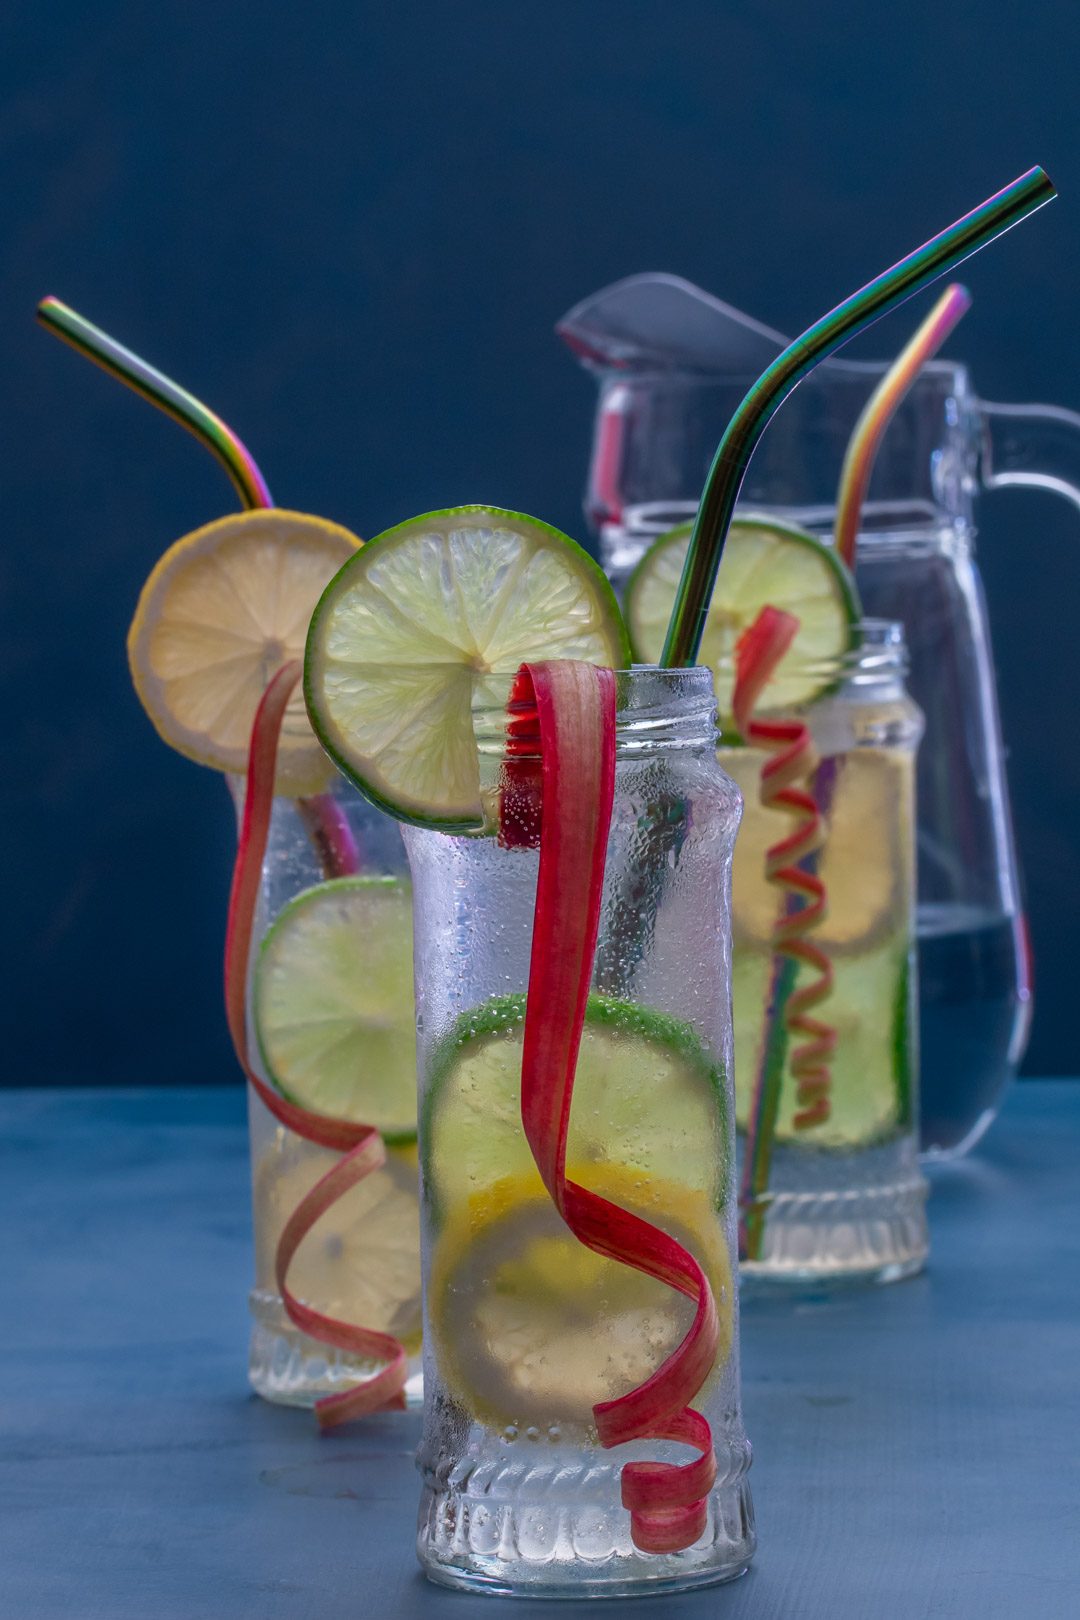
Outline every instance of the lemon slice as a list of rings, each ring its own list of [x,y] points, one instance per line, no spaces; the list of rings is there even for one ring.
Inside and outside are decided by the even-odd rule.
[[[325,1314],[397,1336],[411,1353],[419,1347],[421,1335],[421,1300],[418,1180],[415,1148],[388,1148],[387,1163],[354,1186],[333,1205],[302,1240],[291,1265],[288,1285],[299,1299]],[[259,1285],[273,1289],[273,1258],[283,1226],[307,1193],[341,1155],[314,1147],[280,1128],[253,1170],[253,1198],[257,1250],[266,1268]]]
[[[731,1156],[722,1071],[691,1027],[664,1014],[593,994],[587,1003],[569,1127],[568,1154],[578,1165],[634,1167],[637,1175],[699,1188],[714,1208],[722,1203]],[[509,1175],[524,1175],[534,1162],[519,1117],[525,995],[496,998],[461,1016],[433,1053],[424,1111],[423,1151],[425,1184],[434,1217],[462,1206],[481,1189]]]
[[[162,739],[186,756],[224,772],[245,772],[252,721],[266,685],[284,661],[302,656],[310,614],[329,579],[361,543],[350,531],[320,518],[276,509],[237,513],[212,523],[179,540],[164,553],[144,585],[128,637],[129,662],[137,694]],[[299,693],[288,706],[279,748],[277,791],[292,795],[320,791],[332,774],[306,719]]]
[[[564,1224],[535,1172],[503,1179],[468,1199],[440,1232],[433,1247],[428,1295],[431,1329],[438,1346],[439,1365],[451,1392],[472,1416],[494,1427],[591,1427],[593,1404],[620,1396],[646,1379],[683,1338],[693,1320],[694,1304],[674,1290],[618,1262],[598,1256],[581,1244]],[[734,1329],[731,1261],[710,1199],[677,1183],[642,1180],[639,1170],[612,1165],[568,1167],[568,1176],[659,1226],[694,1253],[712,1283],[720,1327],[716,1367],[725,1365]]]
[[[860,608],[852,575],[830,547],[802,530],[766,518],[742,518],[730,527],[701,643],[699,662],[713,668],[720,716],[727,722],[731,713],[735,645],[766,605],[785,610],[800,618],[800,631],[763,694],[762,709],[778,711],[801,707],[819,697],[837,681],[836,661],[856,643]],[[650,663],[660,658],[693,527],[685,523],[660,536],[641,559],[626,586],[625,607],[635,657]]]
[[[264,937],[256,965],[252,1003],[259,1048],[270,1080],[286,1097],[304,1108],[336,1118],[375,1125],[389,1142],[415,1138],[416,1087],[411,898],[407,886],[392,878],[347,877],[326,882],[300,893],[281,911]]]
[[[826,886],[828,901],[825,914],[814,930],[813,939],[835,958],[863,951],[906,920],[913,859],[907,811],[913,791],[911,758],[872,748],[855,748],[823,767],[833,773],[833,783],[822,796],[826,807],[826,841],[815,866]],[[783,899],[783,890],[766,878],[766,851],[789,835],[795,823],[788,812],[760,804],[761,771],[769,755],[759,748],[720,748],[719,762],[743,791],[745,810],[735,847],[732,880],[733,931],[736,950],[746,945],[762,947],[771,940]]]
[[[478,830],[484,821],[473,705],[505,702],[506,680],[484,687],[484,675],[513,675],[523,661],[565,658],[618,668],[627,664],[628,642],[613,591],[595,562],[570,539],[537,520],[501,509],[478,506],[436,512],[399,525],[366,544],[329,584],[312,618],[305,672],[305,689],[311,720],[328,753],[365,794],[402,820],[449,830]]]

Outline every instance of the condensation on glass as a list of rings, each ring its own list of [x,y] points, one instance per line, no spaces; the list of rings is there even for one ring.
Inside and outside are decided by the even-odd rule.
[[[616,792],[597,954],[577,1076],[567,1161],[569,1175],[665,1227],[694,1250],[712,1280],[721,1320],[721,1354],[700,1402],[713,1428],[719,1467],[704,1536],[694,1547],[661,1557],[634,1548],[618,1485],[621,1464],[636,1457],[689,1462],[689,1449],[667,1442],[636,1442],[606,1452],[598,1445],[591,1406],[641,1383],[681,1339],[693,1314],[690,1302],[631,1269],[594,1256],[564,1228],[535,1171],[519,1119],[521,1026],[529,969],[538,863],[536,850],[502,847],[495,836],[451,836],[407,827],[405,834],[413,876],[420,1071],[425,1395],[418,1550],[425,1572],[439,1584],[541,1597],[626,1596],[728,1580],[746,1567],[755,1543],[746,1472],[750,1457],[739,1404],[729,932],[730,868],[741,799],[716,758],[715,709],[709,672],[639,670],[619,675]],[[485,779],[496,780],[505,747],[505,713],[478,717]]]

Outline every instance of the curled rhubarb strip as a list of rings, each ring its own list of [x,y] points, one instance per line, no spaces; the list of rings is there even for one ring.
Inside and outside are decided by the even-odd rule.
[[[273,802],[277,747],[286,706],[301,674],[301,665],[293,660],[278,671],[266,688],[253,723],[243,815],[230,897],[225,952],[225,1000],[228,1025],[236,1054],[247,1080],[273,1116],[302,1139],[343,1152],[344,1157],[317,1182],[293,1212],[282,1231],[275,1258],[276,1281],[288,1316],[301,1331],[336,1348],[386,1363],[377,1374],[356,1388],[321,1399],[314,1408],[321,1428],[326,1429],[382,1409],[403,1409],[407,1362],[403,1345],[394,1337],[323,1315],[299,1301],[288,1288],[287,1273],[300,1242],[327,1210],[352,1187],[386,1162],[385,1146],[376,1128],[310,1112],[288,1102],[262,1080],[249,1061],[246,1018],[246,977]]]
[[[624,1464],[621,1473],[622,1502],[630,1514],[632,1540],[640,1552],[667,1553],[691,1546],[705,1531],[708,1493],[717,1475],[711,1428],[703,1415],[689,1408],[714,1367],[719,1338],[718,1319],[710,1284],[697,1260],[668,1233],[565,1177],[566,1144],[576,1067],[596,948],[615,775],[615,678],[611,671],[566,661],[524,665],[513,694],[523,712],[531,685],[539,729],[541,762],[539,832],[540,859],[523,1046],[521,1108],[523,1128],[544,1184],[567,1226],[591,1250],[662,1281],[696,1303],[694,1322],[680,1345],[642,1385],[593,1409],[599,1440],[605,1448],[640,1439],[672,1440],[696,1449],[700,1456],[688,1465],[643,1461]],[[510,842],[523,842],[520,820],[510,832]]]
[[[780,1018],[785,1035],[807,1037],[787,1055],[787,1041],[767,1040],[753,1098],[741,1198],[744,1253],[756,1259],[762,1236],[772,1139],[785,1063],[795,1083],[798,1107],[792,1123],[800,1131],[827,1121],[830,1112],[831,1060],[838,1040],[835,1028],[810,1014],[833,990],[833,966],[825,952],[809,936],[826,915],[826,887],[818,875],[798,865],[821,849],[827,832],[815,795],[797,784],[812,779],[818,762],[809,729],[802,721],[759,721],[752,716],[763,690],[800,628],[797,617],[766,606],[737,645],[733,713],[742,738],[773,751],[761,772],[760,802],[797,818],[792,832],[766,850],[766,879],[784,893],[784,904],[772,933],[774,955],[792,966],[777,982],[766,1013],[770,1023]],[[801,961],[818,975],[809,983],[794,989],[794,970]]]
[[[354,875],[360,871],[362,863],[360,852],[348,820],[340,806],[330,793],[296,799],[297,811],[305,827],[325,877],[329,879]]]

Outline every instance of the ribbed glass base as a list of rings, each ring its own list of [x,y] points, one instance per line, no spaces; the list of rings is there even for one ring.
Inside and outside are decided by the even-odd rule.
[[[311,1408],[322,1397],[354,1388],[378,1372],[380,1365],[320,1343],[296,1329],[287,1316],[279,1294],[254,1289],[248,1299],[253,1322],[249,1353],[249,1380],[256,1393],[272,1403]],[[410,1361],[410,1376],[405,1390],[409,1407],[422,1406],[423,1394],[422,1364],[419,1354]]]

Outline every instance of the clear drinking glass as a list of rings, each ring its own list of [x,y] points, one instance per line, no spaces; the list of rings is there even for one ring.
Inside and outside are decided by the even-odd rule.
[[[872,621],[862,626],[862,645],[831,669],[815,664],[809,680],[827,691],[794,715],[809,727],[818,761],[810,786],[826,828],[821,850],[802,864],[826,885],[825,917],[805,937],[822,949],[832,968],[832,990],[807,1014],[835,1031],[826,1117],[816,1121],[792,1071],[792,1058],[808,1036],[787,1028],[788,995],[817,981],[818,968],[800,963],[794,977],[773,936],[779,920],[789,913],[784,887],[766,877],[766,851],[791,835],[795,824],[789,811],[761,803],[762,767],[777,751],[753,746],[720,747],[720,761],[744,792],[745,813],[735,852],[733,884],[733,984],[737,1112],[743,1164],[744,1278],[789,1282],[892,1281],[920,1269],[927,1253],[926,1187],[918,1165],[918,1065],[914,955],[914,778],[922,717],[904,690],[905,650],[900,625]],[[758,1087],[778,1099],[774,1127],[746,1139]]]
[[[739,1407],[731,1073],[729,884],[740,797],[716,761],[715,703],[708,671],[639,669],[619,675],[616,788],[597,955],[571,1114],[568,1175],[663,1226],[693,1250],[711,1277],[721,1321],[721,1355],[699,1402],[713,1429],[719,1468],[703,1538],[684,1552],[650,1556],[633,1547],[618,1484],[622,1463],[640,1457],[686,1462],[688,1450],[665,1440],[600,1449],[591,1407],[640,1383],[682,1339],[694,1311],[690,1301],[628,1268],[597,1257],[571,1237],[539,1181],[520,1122],[520,1041],[531,949],[538,852],[501,846],[497,839],[404,829],[413,878],[420,1072],[425,1404],[418,1553],[426,1574],[441,1584],[521,1596],[625,1596],[727,1580],[746,1568],[755,1543],[746,1472],[750,1458]],[[494,781],[505,753],[505,709],[476,717],[483,767]]]
[[[420,1277],[416,1147],[388,1146],[386,1166],[365,1178],[327,1211],[296,1252],[288,1284],[299,1298],[330,1317],[393,1333],[412,1351],[407,1398],[420,1401]],[[307,1192],[341,1157],[337,1152],[309,1142],[278,1122],[249,1086],[249,1113],[256,1281],[249,1297],[252,1322],[248,1378],[258,1394],[275,1403],[309,1407],[324,1396],[351,1389],[379,1371],[378,1364],[322,1343],[297,1329],[289,1319],[275,1281],[275,1255],[283,1226]],[[347,821],[363,875],[409,878],[399,826],[339,778],[320,800],[274,799],[251,953],[252,972],[266,931],[290,900],[334,873],[319,831],[330,815]],[[251,1016],[249,995],[249,1054],[256,1072],[268,1082]],[[238,811],[242,810],[245,783],[242,778],[231,783]]]
[[[1032,1013],[1030,964],[1006,781],[986,607],[975,554],[977,492],[1013,484],[1049,489],[1080,505],[1080,415],[1051,406],[989,404],[976,397],[965,366],[938,361],[927,366],[890,425],[875,466],[859,544],[858,579],[865,613],[903,622],[910,656],[909,688],[927,718],[917,781],[923,1147],[938,1154],[965,1152],[991,1123],[1025,1049]],[[715,445],[747,388],[785,340],[675,277],[641,276],[605,289],[570,312],[558,329],[600,385],[586,506],[606,568],[618,588],[656,535],[693,516]],[[775,416],[754,455],[742,494],[743,510],[771,513],[829,538],[835,519],[835,495],[848,437],[887,364],[833,359],[812,372]]]

